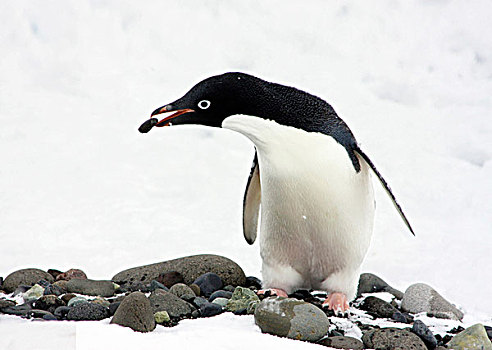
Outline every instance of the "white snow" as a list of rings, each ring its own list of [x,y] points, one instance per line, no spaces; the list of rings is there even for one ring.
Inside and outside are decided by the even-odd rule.
[[[136,130],[154,109],[176,99],[202,78],[227,71],[244,71],[272,81],[299,87],[327,99],[352,129],[357,138],[392,187],[417,235],[412,238],[376,181],[377,213],[373,242],[362,270],[377,274],[402,292],[413,282],[426,282],[465,312],[465,326],[479,321],[492,325],[491,271],[492,177],[492,40],[491,3],[486,0],[411,0],[307,2],[263,1],[98,1],[61,0],[48,2],[20,1],[0,3],[0,277],[25,267],[68,269],[74,267],[83,269],[91,279],[108,279],[124,268],[200,253],[222,254],[237,261],[249,275],[260,276],[259,245],[247,246],[241,232],[242,197],[252,159],[252,144],[230,131],[194,126],[155,129],[143,136]],[[0,315],[0,348],[19,349],[28,341],[41,348],[48,338],[61,348],[93,349],[96,341],[121,349],[160,343],[193,345],[217,343],[217,348],[244,348],[256,345],[291,348],[309,348],[313,345],[260,334],[251,317],[220,316],[215,318],[182,322],[178,327],[142,334],[105,323],[44,323]]]

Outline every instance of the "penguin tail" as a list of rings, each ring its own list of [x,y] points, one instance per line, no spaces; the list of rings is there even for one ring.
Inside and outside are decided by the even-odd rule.
[[[362,157],[372,170],[379,180],[381,184],[392,201],[393,204],[402,219],[411,233],[415,236],[415,234],[410,224],[401,207],[397,201],[390,187],[386,181],[377,169],[373,162],[371,160],[361,149],[357,147],[354,151]]]

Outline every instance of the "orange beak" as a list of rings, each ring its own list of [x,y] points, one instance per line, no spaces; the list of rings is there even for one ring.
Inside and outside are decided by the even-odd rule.
[[[177,117],[183,114],[191,112],[196,112],[192,109],[181,109],[179,110],[174,110],[175,113],[172,114],[162,119],[156,124],[153,126],[161,127],[169,125],[172,119]],[[169,112],[173,112],[169,104],[165,106],[161,107],[152,112],[151,117],[155,115],[161,114]]]

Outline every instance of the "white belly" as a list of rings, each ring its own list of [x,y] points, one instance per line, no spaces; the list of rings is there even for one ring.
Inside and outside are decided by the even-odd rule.
[[[224,121],[223,126],[241,133],[248,137],[255,145],[258,151],[261,188],[261,210],[260,239],[261,253],[264,267],[272,269],[268,274],[281,273],[283,265],[291,268],[302,278],[294,278],[297,285],[287,287],[291,289],[303,287],[310,288],[320,288],[327,278],[340,272],[358,274],[358,270],[367,251],[372,233],[374,214],[374,198],[369,169],[365,162],[359,158],[362,170],[357,174],[344,147],[329,136],[317,133],[310,133],[260,118],[249,116],[231,116]],[[343,276],[353,284],[353,276]]]

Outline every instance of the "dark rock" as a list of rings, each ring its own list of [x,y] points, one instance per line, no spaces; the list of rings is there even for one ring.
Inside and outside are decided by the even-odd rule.
[[[113,316],[118,308],[120,306],[121,302],[114,302],[110,304],[109,308],[110,316]]]
[[[437,345],[437,340],[434,335],[426,325],[420,320],[416,320],[413,325],[411,331],[421,338],[427,346],[430,349],[434,349]]]
[[[192,302],[197,308],[199,308],[203,305],[207,303],[207,299],[200,297],[195,297]]]
[[[364,345],[361,341],[357,339],[352,337],[340,336],[336,336],[323,339],[316,344],[318,344],[337,349],[349,349],[360,350],[364,349]]]
[[[66,319],[68,313],[71,309],[70,307],[66,306],[58,306],[60,307],[56,308],[53,314],[59,319]]]
[[[80,304],[84,303],[88,303],[89,301],[84,297],[79,297],[75,296],[77,297],[72,298],[68,301],[67,306],[72,307],[73,307]]]
[[[65,302],[58,298],[54,295],[43,295],[43,296],[36,300],[33,304],[33,308],[47,311],[51,313],[54,313],[56,309],[60,306],[66,306]]]
[[[205,273],[210,272],[217,273],[225,284],[238,285],[244,285],[246,280],[243,270],[233,261],[224,257],[215,255],[195,255],[154,264],[128,269],[117,274],[111,279],[116,283],[122,286],[129,285],[139,282],[150,283],[151,280],[156,279],[165,285],[167,284],[157,279],[160,273],[167,271],[175,271],[180,273],[183,277],[184,283],[188,285],[192,283],[196,278]]]
[[[177,296],[177,297],[181,298],[185,295],[191,295],[191,298],[197,297],[196,296],[192,289],[186,285],[182,283],[176,283],[178,284],[174,284],[169,290],[169,292]]]
[[[195,319],[200,317],[200,314],[199,310],[194,310],[191,315],[192,316],[190,317]]]
[[[110,302],[104,298],[97,296],[99,297],[97,297],[93,299],[89,300],[89,302],[101,305],[107,307],[111,306],[110,305]]]
[[[62,293],[67,293],[67,288],[66,286],[68,282],[69,281],[61,280],[53,283],[52,286],[56,286],[56,287],[61,289]]]
[[[11,307],[16,305],[17,304],[13,301],[4,299],[0,299],[0,310],[7,307]]]
[[[200,296],[201,294],[200,287],[197,285],[193,283],[188,286],[192,289],[196,296]]]
[[[57,276],[61,274],[63,272],[55,269],[48,269],[47,271],[54,279],[55,281],[57,277]]]
[[[223,313],[223,309],[222,306],[213,303],[207,302],[205,304],[201,305],[200,309],[200,313],[202,317],[210,317]]]
[[[313,297],[312,296],[310,292],[308,290],[304,289],[299,289],[290,294],[289,293],[289,298],[295,298],[301,300],[309,299]]]
[[[16,296],[24,293],[28,291],[28,290],[33,287],[31,286],[24,285],[20,285],[14,290],[13,295],[14,296]]]
[[[50,285],[46,287],[44,291],[44,295],[52,295],[59,296],[63,294],[64,292],[58,285],[50,284]]]
[[[384,328],[382,329],[375,329],[364,333],[362,339],[363,343],[367,348],[385,350],[427,350],[427,348],[423,341],[416,335],[404,329],[392,328]]]
[[[42,318],[45,320],[50,321],[54,321],[58,320],[57,317],[56,317],[52,314],[51,313],[44,315]]]
[[[192,306],[188,303],[184,301],[176,296],[170,293],[160,289],[159,289],[152,292],[149,298],[153,313],[160,311],[167,311],[171,318],[180,318],[185,317],[190,315],[193,310]]]
[[[221,290],[217,290],[211,294],[208,300],[210,302],[219,297],[230,299],[231,298],[233,293],[228,291]]]
[[[47,281],[43,279],[42,279],[40,280],[35,284],[37,284],[41,286],[41,287],[46,288],[51,285],[50,284],[48,281]]]
[[[2,313],[7,314],[19,316],[26,316],[32,309],[32,308],[29,304],[25,303],[20,305],[12,306],[3,308],[0,310]]]
[[[43,279],[51,283],[54,281],[53,277],[45,271],[39,269],[33,268],[29,268],[16,271],[8,275],[5,279],[3,283],[2,288],[8,293],[12,293],[20,285],[25,285],[32,286],[39,281]]]
[[[61,300],[63,300],[67,305],[68,303],[71,299],[76,297],[76,295],[72,293],[69,293],[65,294],[61,296]]]
[[[248,287],[253,287],[256,289],[261,289],[262,284],[260,279],[259,279],[256,277],[252,276],[248,276],[247,278],[246,276],[245,286]]]
[[[69,270],[63,273],[58,274],[56,278],[57,282],[59,280],[64,280],[68,281],[74,279],[87,279],[87,277],[85,273],[81,270],[79,269],[69,269]]]
[[[390,317],[395,321],[401,323],[410,323],[411,321],[407,319],[407,318],[404,314],[399,311],[397,311]]]
[[[81,303],[76,305],[71,308],[67,315],[67,319],[70,320],[80,321],[81,320],[101,320],[109,317],[109,312],[108,308],[97,304],[91,303],[85,302],[87,303]]]
[[[53,314],[47,311],[38,309],[33,309],[26,314],[27,318],[43,318],[46,316],[50,317],[54,317]]]
[[[155,280],[152,280],[150,284],[150,291],[153,291],[157,289],[162,289],[168,291],[170,290],[166,287],[166,286],[159,282]]]
[[[4,281],[3,277],[0,277],[0,291],[2,289],[3,281]]]
[[[379,277],[373,274],[369,273],[364,273],[360,275],[358,287],[357,296],[361,296],[363,292],[364,293],[368,293],[387,292],[393,295],[400,300],[403,298],[403,293],[400,291],[390,286],[383,280]]]
[[[289,338],[294,339],[316,342],[327,334],[330,325],[328,317],[317,307],[305,302],[290,298],[276,298],[267,298],[259,303],[254,314],[255,322],[260,328],[262,332]]]
[[[208,272],[198,277],[193,283],[199,286],[202,295],[208,298],[214,292],[218,290],[223,287],[223,283],[221,279],[216,273]]]
[[[222,288],[222,289],[229,292],[234,292],[235,288],[235,287],[231,285],[228,285]]]
[[[111,281],[83,279],[73,278],[67,282],[66,288],[68,292],[82,294],[86,295],[95,296],[109,297],[114,295],[115,288]]]
[[[154,313],[149,300],[142,292],[133,292],[125,298],[117,309],[111,322],[112,323],[127,327],[140,332],[149,332],[155,329],[156,323],[155,324]]]
[[[484,327],[488,336],[488,338],[492,340],[492,327],[484,325]]]
[[[412,313],[419,313],[424,312],[433,317],[461,320],[463,317],[463,313],[445,299],[436,291],[431,287],[423,283],[416,283],[407,288],[403,297],[401,307],[404,311]]]
[[[391,318],[396,313],[400,313],[397,309],[388,303],[376,297],[372,296],[368,296],[363,300],[359,306],[360,309],[368,312],[375,315],[379,318]]]
[[[481,324],[476,324],[471,326],[454,336],[447,344],[447,348],[452,349],[473,349],[488,350],[492,350],[492,343],[487,334],[485,327]]]
[[[157,279],[157,281],[164,285],[165,287],[170,288],[175,284],[184,282],[183,276],[179,272],[175,271],[170,271],[168,272],[160,273]]]

